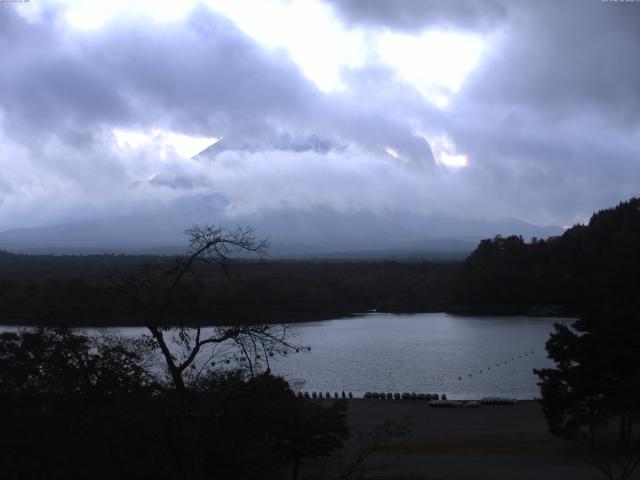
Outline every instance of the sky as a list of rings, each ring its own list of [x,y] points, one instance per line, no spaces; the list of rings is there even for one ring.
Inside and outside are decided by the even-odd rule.
[[[0,2],[0,230],[152,212],[194,202],[213,202],[229,220],[269,212],[372,212],[379,215],[409,214],[492,219],[516,218],[539,225],[570,225],[588,220],[591,213],[640,193],[640,3],[593,0],[538,1],[468,0],[449,2],[426,0],[356,0],[48,1]],[[204,155],[192,157],[215,142],[221,142]]]

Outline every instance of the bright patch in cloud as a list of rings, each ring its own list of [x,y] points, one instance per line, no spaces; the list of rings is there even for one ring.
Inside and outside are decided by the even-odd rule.
[[[272,49],[284,49],[300,67],[303,73],[323,91],[345,88],[340,79],[340,69],[346,66],[355,67],[362,65],[365,59],[365,35],[360,31],[345,29],[331,9],[326,5],[316,0],[295,0],[291,1],[277,0],[270,2],[262,0],[209,0],[209,6],[228,17],[242,30],[262,45]]]
[[[196,155],[209,146],[217,142],[220,139],[213,137],[199,137],[186,135],[158,129],[154,129],[148,133],[128,130],[114,129],[113,133],[115,137],[117,146],[120,148],[140,149],[151,145],[155,145],[163,149],[167,148],[171,148],[180,156],[186,158],[190,158]]]
[[[481,36],[449,31],[426,31],[418,35],[413,35],[359,28],[346,28],[329,6],[318,0],[206,0],[209,7],[231,19],[238,27],[264,47],[274,50],[281,49],[287,52],[303,73],[323,91],[340,90],[346,88],[340,76],[343,68],[357,68],[372,60],[381,61],[395,68],[402,79],[416,87],[428,101],[442,108],[447,106],[451,98],[460,88],[467,74],[476,67],[485,49],[485,41]],[[191,11],[197,1],[153,0],[112,0],[108,1],[82,0],[58,0],[66,10],[65,17],[69,25],[77,29],[88,30],[98,29],[117,17],[145,17],[159,23],[179,21]]]
[[[177,153],[183,157],[190,158],[196,155],[209,146],[217,142],[219,140],[214,137],[196,137],[169,132],[165,136],[165,144],[174,148]]]
[[[466,77],[478,64],[485,49],[485,43],[481,36],[454,32],[428,31],[418,36],[413,36],[389,32],[382,35],[379,50],[381,59],[396,69],[401,78],[415,86],[428,101],[442,108],[447,106],[452,95],[460,89]]]
[[[394,149],[390,147],[386,147],[385,150],[386,153],[395,159],[399,159],[400,157],[397,151]]]
[[[452,155],[445,152],[440,152],[440,154],[436,156],[436,161],[439,163],[444,165],[448,167],[457,167],[455,168],[464,167],[468,164],[466,155]]]
[[[193,6],[194,2],[169,0],[111,0],[107,1],[85,0],[58,0],[66,9],[65,18],[69,25],[79,30],[92,30],[101,28],[111,20],[119,16],[147,17],[159,23],[164,23],[178,21],[185,17]]]
[[[327,91],[345,88],[340,75],[343,68],[357,68],[372,60],[381,61],[396,69],[401,78],[417,87],[428,101],[442,108],[447,106],[451,98],[460,88],[466,76],[477,66],[485,49],[485,42],[482,36],[448,31],[427,31],[417,35],[412,35],[358,28],[347,29],[328,6],[316,0],[276,0],[272,2],[261,0],[210,0],[209,5],[229,18],[242,30],[261,44],[273,49],[284,49],[300,67],[304,74],[322,90]]]
[[[436,163],[451,168],[457,168],[466,167],[468,163],[467,155],[457,153],[455,144],[453,142],[450,138],[446,136],[429,137],[423,136],[430,143]]]

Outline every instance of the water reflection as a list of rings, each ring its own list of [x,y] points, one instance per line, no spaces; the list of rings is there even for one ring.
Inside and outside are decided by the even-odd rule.
[[[481,317],[457,316],[439,313],[405,315],[385,314],[369,314],[353,318],[296,325],[296,341],[313,346],[311,352],[279,360],[271,370],[303,385],[302,390],[317,391],[352,391],[361,396],[365,391],[446,393],[449,398],[477,398],[500,395],[524,399],[540,396],[532,370],[550,365],[544,346],[554,322],[571,323],[571,319],[557,319],[522,317]]]
[[[277,359],[271,363],[272,372],[283,376],[303,390],[329,392],[351,391],[360,398],[366,391],[443,393],[450,398],[474,399],[489,396],[505,396],[522,399],[530,399],[540,396],[533,369],[552,365],[546,356],[544,345],[555,322],[570,324],[573,319],[518,317],[484,317],[458,316],[441,313],[415,314],[408,315],[372,313],[349,318],[291,325],[292,342],[310,346],[311,350]],[[93,333],[107,332],[132,338],[146,333],[146,329],[137,327],[84,330]],[[16,330],[12,326],[1,330]],[[158,359],[158,369],[164,364]]]

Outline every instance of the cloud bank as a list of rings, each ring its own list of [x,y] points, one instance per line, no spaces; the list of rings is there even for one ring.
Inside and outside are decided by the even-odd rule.
[[[345,50],[359,52],[353,62],[335,60],[340,83],[324,89],[305,70],[323,39],[308,53],[264,40],[232,12],[196,1],[178,17],[160,20],[124,10],[92,28],[79,28],[68,21],[74,4],[54,3],[33,12],[28,4],[0,5],[0,33],[4,67],[0,73],[0,229],[60,223],[80,219],[154,212],[197,199],[203,207],[221,210],[230,221],[241,215],[294,211],[368,212],[393,216],[394,212],[474,218],[518,218],[538,224],[572,224],[593,211],[638,193],[640,174],[640,61],[635,48],[640,42],[640,5],[594,1],[538,2],[471,1],[465,2],[300,1],[273,3],[273,8],[316,8],[324,14]],[[222,138],[211,154],[190,158],[167,138]],[[291,36],[303,38],[310,18],[288,17]],[[389,45],[402,45],[391,57]]]

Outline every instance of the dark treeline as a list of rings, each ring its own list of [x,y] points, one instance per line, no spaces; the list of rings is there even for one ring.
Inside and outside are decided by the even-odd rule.
[[[533,257],[524,264],[541,272],[553,266],[558,269],[553,279],[558,292],[540,289],[542,300],[564,295],[576,311],[578,318],[571,326],[556,324],[546,344],[547,352],[555,367],[536,370],[540,382],[542,407],[551,433],[565,438],[589,440],[590,464],[610,478],[631,478],[634,471],[640,464],[640,439],[637,428],[640,417],[640,370],[638,360],[640,349],[640,211],[640,199],[633,199],[614,208],[596,213],[587,226],[574,227],[559,239],[541,244],[534,244],[524,249]]]
[[[270,261],[234,261],[225,272],[217,264],[197,266],[197,278],[185,278],[172,302],[169,317],[176,321],[192,318],[203,324],[224,324],[256,322],[305,321],[372,310],[397,312],[440,311],[445,308],[450,298],[453,273],[458,264],[451,262],[396,262]],[[124,255],[56,256],[49,255],[35,256],[0,253],[0,321],[5,323],[51,325],[134,324],[139,321],[128,300],[114,289],[110,277],[136,271],[140,265],[152,264],[160,268],[171,264],[174,258]]]
[[[461,265],[454,282],[453,304],[460,310],[466,309],[477,312],[504,311],[575,314],[598,305],[614,303],[617,298],[633,298],[640,288],[640,198],[634,198],[615,207],[594,213],[587,225],[577,225],[567,230],[562,236],[525,242],[521,237],[497,237],[492,240],[483,240],[476,249]]]
[[[225,272],[216,264],[197,266],[197,277],[185,279],[172,302],[168,317],[176,322],[194,319],[203,324],[223,324],[315,320],[371,310],[394,312],[443,311],[496,314],[576,315],[583,307],[610,301],[612,296],[631,291],[640,291],[640,199],[635,198],[594,214],[588,224],[574,226],[558,237],[525,241],[522,237],[512,236],[483,240],[465,261],[375,262],[299,261],[237,260]],[[139,321],[126,297],[118,294],[110,280],[115,274],[124,275],[147,263],[160,267],[170,264],[175,258],[124,255],[56,256],[50,255],[32,256],[0,252],[0,319],[3,323],[48,325],[135,324]]]

